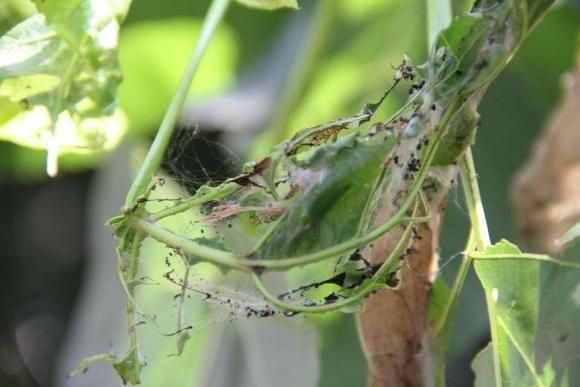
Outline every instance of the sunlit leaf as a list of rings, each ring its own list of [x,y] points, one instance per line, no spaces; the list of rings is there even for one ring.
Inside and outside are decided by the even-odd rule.
[[[297,0],[236,0],[238,3],[248,7],[256,8],[266,10],[272,10],[282,8],[292,8],[297,9],[299,8]]]
[[[115,1],[113,6],[108,2],[84,0],[37,2],[41,13],[35,14],[14,27],[0,38],[0,97],[9,98],[13,113],[0,127],[0,138],[30,147],[48,149],[47,171],[51,174],[56,174],[58,155],[62,153],[80,153],[109,150],[118,143],[126,127],[124,116],[116,106],[115,97],[117,87],[121,79],[116,53],[119,24],[118,20],[122,18],[121,12],[127,10],[130,1]]]

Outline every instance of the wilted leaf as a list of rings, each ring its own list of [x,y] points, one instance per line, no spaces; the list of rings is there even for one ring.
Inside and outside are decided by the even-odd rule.
[[[548,124],[542,136],[537,140],[532,155],[518,174],[512,192],[512,200],[517,211],[521,237],[531,248],[553,254],[562,251],[565,244],[577,237],[580,230],[577,225],[580,218],[580,154],[577,147],[580,142],[580,116],[578,108],[580,101],[580,56],[578,56],[575,74],[569,74],[564,97]]]

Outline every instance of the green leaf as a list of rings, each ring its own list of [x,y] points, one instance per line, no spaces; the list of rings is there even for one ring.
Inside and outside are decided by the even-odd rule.
[[[123,358],[118,360],[113,363],[113,367],[121,378],[124,384],[131,383],[129,384],[135,385],[140,383],[140,374],[144,364],[143,364],[142,360],[140,360],[137,348],[133,348],[125,354]]]
[[[564,245],[573,241],[579,238],[580,236],[580,222],[578,223],[568,229],[556,242],[559,245]]]
[[[579,271],[556,265],[541,265],[541,275],[538,328],[536,333],[535,344],[535,359],[538,367],[554,374],[555,385],[565,385],[566,376],[572,381],[580,380],[580,327],[578,323],[580,319],[580,276]],[[580,242],[575,247],[565,255],[565,259],[580,262]]]
[[[306,189],[299,199],[294,202],[263,241],[254,255],[259,259],[269,259],[280,257],[290,257],[316,251],[355,237],[361,229],[361,223],[369,220],[364,218],[365,209],[374,196],[373,188],[378,178],[381,178],[383,169],[381,166],[385,156],[394,145],[392,141],[385,141],[378,144],[366,144],[353,135],[341,138],[335,143],[317,150],[308,160],[297,164],[292,174],[297,179],[305,179],[313,181]]]
[[[475,1],[476,0],[453,0],[453,14],[458,16],[467,13],[472,7]]]
[[[526,3],[527,13],[528,32],[539,23],[548,10],[554,3],[554,0],[526,0],[525,3]]]
[[[475,387],[498,387],[495,381],[494,376],[494,371],[493,350],[491,342],[481,351],[477,355],[472,364],[472,368],[475,374]]]
[[[120,14],[120,10],[128,7],[130,1],[116,1],[113,8],[110,3],[93,0],[78,0],[72,1],[56,0],[37,4],[42,12],[32,16],[15,26],[0,38],[0,98],[8,99],[12,113],[0,126],[0,138],[30,147],[45,149],[49,152],[47,170],[51,175],[56,173],[58,156],[62,153],[82,153],[109,150],[118,143],[126,127],[125,117],[115,104],[116,89],[121,79],[116,53]]]
[[[443,30],[451,23],[452,15],[451,0],[439,0],[435,1],[431,0],[426,0],[428,20],[428,47],[431,48],[436,41],[438,34]]]
[[[484,251],[474,264],[476,272],[486,292],[493,340],[492,347],[500,363],[489,367],[489,354],[480,354],[474,363],[474,369],[478,369],[477,377],[484,381],[493,380],[500,384],[548,386],[556,381],[565,379],[564,375],[574,368],[570,366],[580,358],[580,346],[580,328],[577,323],[580,316],[580,301],[576,293],[580,279],[577,271],[557,265],[546,265],[548,272],[542,282],[542,292],[540,292],[540,262],[531,259],[534,255],[524,254],[514,245],[507,241],[503,240]],[[553,258],[541,260],[556,263],[570,261]],[[537,302],[541,295],[542,303]],[[485,359],[478,359],[482,355]]]
[[[494,351],[498,353],[500,365],[494,363],[495,367],[500,367],[500,374],[502,383],[521,385],[543,385],[539,371],[535,369],[533,357],[534,339],[538,314],[539,280],[539,262],[523,260],[502,260],[490,261],[482,259],[475,261],[474,266],[477,274],[486,292],[490,305],[488,305],[491,322]],[[521,254],[520,250],[514,245],[504,240],[484,250],[486,254],[502,255],[506,257]]]
[[[248,7],[266,10],[272,10],[282,8],[290,8],[297,9],[299,8],[297,0],[235,0],[240,4]]]

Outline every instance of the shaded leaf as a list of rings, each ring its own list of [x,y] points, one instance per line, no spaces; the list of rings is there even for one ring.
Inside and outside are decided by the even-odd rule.
[[[480,351],[477,355],[472,364],[472,368],[475,374],[475,387],[498,387],[495,382],[494,373],[493,349],[490,342],[482,351]]]
[[[580,272],[556,265],[541,265],[541,275],[538,328],[535,339],[535,359],[537,367],[554,373],[555,385],[563,385],[567,375],[570,382],[580,380],[580,323]],[[577,243],[574,249],[565,255],[567,259],[580,262],[580,244]]]
[[[563,245],[573,241],[579,238],[580,238],[580,222],[579,222],[566,231],[556,242],[559,245]]]

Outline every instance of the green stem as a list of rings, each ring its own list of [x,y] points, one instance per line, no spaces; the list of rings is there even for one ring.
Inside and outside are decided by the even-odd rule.
[[[144,232],[137,231],[134,236],[128,250],[128,256],[125,262],[119,261],[120,266],[119,271],[123,285],[127,292],[127,296],[128,300],[126,306],[126,311],[128,331],[129,341],[129,349],[127,353],[133,353],[135,357],[135,361],[139,364],[138,345],[137,333],[135,329],[136,325],[136,306],[134,300],[134,290],[136,285],[135,281],[138,271],[138,261],[140,246],[145,236]]]
[[[197,44],[188,64],[180,81],[178,88],[164,117],[154,141],[128,193],[125,203],[125,208],[131,208],[135,203],[138,197],[142,195],[146,190],[154,174],[159,168],[166,149],[172,136],[175,124],[187,96],[192,81],[207,47],[231,0],[214,0],[211,5],[206,16]]]
[[[465,281],[472,259],[468,252],[469,252],[475,247],[475,240],[473,231],[470,231],[467,243],[465,248],[462,262],[458,272],[455,278],[455,281],[441,317],[436,327],[436,333],[438,337],[447,332],[449,323],[454,312],[458,297]]]
[[[216,189],[202,196],[198,195],[185,199],[179,203],[159,211],[150,215],[148,219],[151,221],[158,221],[164,218],[178,214],[194,207],[223,197],[227,193],[233,192],[237,186],[234,182],[229,185],[223,185],[218,189]]]
[[[486,219],[479,188],[471,148],[468,148],[465,152],[460,161],[460,167],[459,165],[462,186],[467,204],[471,225],[473,230],[477,248],[481,251],[485,250],[491,243]]]
[[[269,292],[265,287],[257,273],[252,272],[251,274],[257,289],[258,289],[265,299],[277,307],[283,310],[296,312],[317,313],[332,311],[348,306],[361,300],[373,291],[384,287],[384,282],[386,277],[393,269],[393,267],[401,255],[406,244],[408,243],[412,228],[414,223],[410,221],[407,225],[403,234],[399,239],[395,247],[387,258],[369,281],[360,286],[360,287],[353,296],[328,304],[310,306],[302,305],[294,305],[281,300]],[[416,213],[418,205],[416,205],[413,212]]]
[[[478,250],[483,251],[491,244],[486,220],[478,184],[471,148],[470,146],[465,152],[460,161],[460,172],[462,185],[468,208],[469,215],[476,246]],[[488,308],[488,317],[492,339],[495,385],[502,386],[501,368],[497,334],[496,323],[496,311],[494,295],[486,291],[486,301]]]

